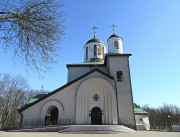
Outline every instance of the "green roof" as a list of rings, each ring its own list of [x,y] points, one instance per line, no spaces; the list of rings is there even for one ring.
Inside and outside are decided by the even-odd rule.
[[[68,64],[65,66],[69,67],[81,67],[94,66],[104,66],[105,65],[104,61],[100,62],[83,62]]]
[[[27,105],[33,103],[46,95],[48,94],[39,94],[37,95],[33,98],[29,100],[26,104]]]
[[[148,115],[148,112],[147,112],[140,108],[134,108],[134,113],[137,114]]]
[[[38,98],[33,98],[29,100],[26,104],[29,104],[34,102],[38,100]]]
[[[140,105],[139,105],[135,103],[133,103],[134,107],[134,113],[137,114],[141,115],[139,114],[144,115],[148,115],[148,112],[147,112],[140,108]]]
[[[92,65],[100,64],[104,64],[104,61],[100,62],[85,62],[73,63],[67,65],[85,65],[94,64]]]

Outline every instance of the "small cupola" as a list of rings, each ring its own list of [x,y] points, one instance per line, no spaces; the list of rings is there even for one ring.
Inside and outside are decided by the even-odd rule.
[[[123,54],[123,44],[122,43],[123,39],[119,36],[116,34],[115,33],[115,27],[116,27],[113,23],[112,28],[113,28],[112,31],[113,29],[113,34],[109,37],[107,41],[108,45],[108,53],[114,53]]]
[[[91,62],[99,62],[103,61],[105,57],[106,47],[103,42],[104,41],[99,40],[101,39],[96,38],[96,37],[95,33],[96,35],[95,29],[98,29],[95,26],[91,29],[94,29],[94,37],[92,39],[88,40],[84,46],[84,61],[86,62],[90,61]]]

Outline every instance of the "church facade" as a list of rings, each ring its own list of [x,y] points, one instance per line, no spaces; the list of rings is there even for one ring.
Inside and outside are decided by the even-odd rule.
[[[131,127],[135,129],[136,125],[134,112],[132,91],[131,82],[129,60],[131,54],[127,54],[123,52],[123,39],[119,36],[114,33],[107,39],[107,48],[103,41],[102,41],[95,36],[86,43],[83,48],[84,50],[84,62],[71,64],[67,64],[68,74],[68,82],[63,86],[48,94],[40,96],[31,100],[24,106],[18,111],[21,113],[21,122],[24,124],[29,121],[40,121],[44,120],[45,115],[50,114],[51,120],[57,124],[85,125],[131,125]]]

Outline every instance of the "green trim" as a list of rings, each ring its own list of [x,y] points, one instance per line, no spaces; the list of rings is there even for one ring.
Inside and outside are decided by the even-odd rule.
[[[134,112],[135,114],[144,115],[148,115],[148,112],[147,112],[140,108],[134,108]]]
[[[87,66],[92,67],[93,66],[94,67],[98,66],[99,67],[105,66],[105,62],[104,61],[100,62],[86,62],[74,63],[65,65],[68,67],[66,68],[71,67],[89,67]]]
[[[47,95],[48,94],[37,94],[37,95],[29,100],[26,104],[30,104],[34,102]]]
[[[102,71],[96,68],[83,75],[72,81],[57,89],[53,91],[41,98],[31,103],[27,104],[26,104],[17,111],[21,112],[26,109],[36,104],[42,100],[43,100],[52,95],[67,87],[72,84],[89,75],[96,71],[97,72],[98,72],[103,75],[113,80],[115,78]]]
[[[29,100],[26,104],[30,104],[38,100],[40,98],[33,98]]]
[[[76,63],[68,64],[66,65],[67,69],[69,67],[102,67],[106,66],[106,57],[109,56],[132,56],[132,54],[127,54],[113,53],[107,53],[105,56],[105,61],[99,62],[84,62]]]
[[[72,65],[82,65],[85,64],[83,65],[90,64],[95,64],[93,65],[100,64],[104,64],[104,61],[100,62],[84,62],[76,63],[72,63]]]

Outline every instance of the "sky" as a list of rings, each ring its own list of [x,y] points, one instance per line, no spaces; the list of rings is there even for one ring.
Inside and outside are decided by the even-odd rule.
[[[62,9],[65,13],[65,21],[64,23],[66,27],[65,34],[60,44],[62,49],[59,51],[58,63],[53,65],[51,71],[44,73],[43,77],[39,77],[37,73],[31,72],[27,73],[24,66],[19,63],[14,64],[12,57],[13,54],[9,52],[6,53],[0,48],[0,74],[7,73],[14,76],[19,75],[23,76],[28,82],[33,89],[41,89],[42,84],[45,90],[52,91],[67,83],[67,71],[66,64],[79,62],[83,62],[83,47],[86,42],[93,37],[93,30],[91,29],[94,25],[98,28],[96,37],[102,40],[107,45],[107,39],[112,33],[111,25],[116,24],[116,33],[123,38],[124,53],[132,53],[130,60],[130,64],[131,78],[134,102],[142,106],[148,104],[152,107],[158,107],[163,105],[164,103],[176,105],[180,106],[180,26],[180,0],[67,0],[60,1],[66,6]]]

